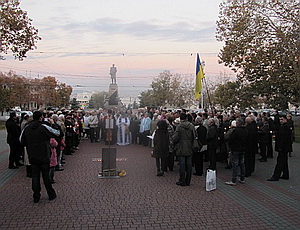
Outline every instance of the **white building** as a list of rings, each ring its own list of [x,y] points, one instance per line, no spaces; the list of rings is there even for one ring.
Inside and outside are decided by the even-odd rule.
[[[77,93],[76,98],[76,100],[79,104],[82,109],[86,108],[89,104],[89,102],[93,93],[85,92],[81,93]]]

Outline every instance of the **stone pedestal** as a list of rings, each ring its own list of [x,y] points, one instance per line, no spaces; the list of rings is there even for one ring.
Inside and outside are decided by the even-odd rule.
[[[105,106],[105,107],[109,108],[113,108],[118,107],[118,108],[122,107],[122,104],[119,97],[118,92],[118,85],[116,84],[110,84],[109,87],[109,95],[106,101]]]

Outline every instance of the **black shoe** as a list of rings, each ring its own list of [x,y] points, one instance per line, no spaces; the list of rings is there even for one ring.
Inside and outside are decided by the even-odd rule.
[[[53,180],[52,179],[51,184],[57,183]]]
[[[269,179],[266,180],[269,181],[278,181],[280,179],[276,179],[272,177]]]
[[[49,196],[49,201],[53,200],[57,197],[56,193],[54,196]]]
[[[16,166],[10,166],[7,168],[12,169],[18,169],[20,167]]]
[[[281,176],[280,179],[289,180],[289,177],[285,177]]]
[[[63,168],[56,168],[55,171],[63,171],[65,169]]]
[[[34,198],[34,203],[38,203],[40,200],[40,198]]]
[[[157,172],[157,176],[163,176],[165,174],[163,172],[159,172],[158,174]]]
[[[31,174],[27,174],[26,177],[31,178],[32,178],[32,175]]]
[[[176,182],[176,185],[182,186],[186,186],[185,183],[180,182]]]
[[[21,163],[17,163],[16,166],[23,166],[25,165]]]

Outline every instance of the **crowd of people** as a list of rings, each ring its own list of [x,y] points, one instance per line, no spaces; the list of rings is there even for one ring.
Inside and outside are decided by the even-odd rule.
[[[275,137],[275,149],[278,153],[277,162],[273,176],[268,180],[275,181],[282,179],[289,179],[288,162],[288,156],[291,156],[292,150],[294,124],[290,114],[280,116],[276,112],[273,118],[269,113],[247,112],[243,114],[238,111],[222,112],[207,111],[200,113],[188,112],[184,109],[173,112],[162,109],[149,108],[151,109],[138,109],[135,113],[131,110],[95,110],[90,112],[61,110],[56,112],[50,111],[34,111],[32,118],[27,114],[22,114],[20,121],[15,113],[10,113],[10,118],[6,121],[7,134],[7,141],[10,147],[9,169],[15,169],[25,164],[27,176],[32,178],[32,185],[34,202],[38,202],[40,198],[40,175],[41,173],[49,196],[49,200],[55,199],[56,194],[52,186],[55,182],[54,177],[55,171],[64,171],[65,155],[72,155],[79,147],[80,141],[88,140],[92,143],[103,142],[107,145],[143,145],[152,149],[152,155],[156,160],[157,176],[163,176],[168,170],[173,172],[175,161],[178,161],[179,169],[179,180],[176,184],[180,186],[190,186],[192,175],[200,176],[204,174],[203,162],[209,162],[208,169],[217,170],[217,162],[225,163],[227,169],[232,169],[232,179],[225,184],[236,185],[238,178],[241,183],[245,183],[245,177],[249,177],[255,170],[255,161],[257,153],[261,155],[260,162],[267,162],[268,158],[273,158],[273,141]],[[199,147],[195,150],[194,146],[196,141]]]

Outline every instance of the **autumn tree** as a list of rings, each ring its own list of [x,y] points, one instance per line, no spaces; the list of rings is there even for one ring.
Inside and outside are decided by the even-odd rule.
[[[2,114],[3,117],[3,112],[9,108],[10,108],[10,91],[5,84],[1,84],[0,89],[0,110]]]
[[[300,101],[300,79],[299,62],[300,44],[299,31],[300,21],[299,12],[300,6],[299,1],[295,0],[286,1],[280,0],[267,0],[263,1],[245,0],[236,0],[234,1],[224,1],[220,6],[219,20],[217,22],[217,39],[225,44],[221,50],[219,55],[220,63],[223,63],[237,73],[238,80],[249,86],[249,92],[253,92],[255,96],[260,97],[265,99],[265,104],[275,108],[286,109],[288,102],[296,103]]]
[[[58,102],[59,106],[61,106],[65,107],[69,104],[70,98],[71,93],[72,95],[72,90],[73,90],[71,86],[67,85],[64,83],[59,83],[57,86],[58,99],[59,103]]]
[[[5,74],[1,73],[0,78],[1,85],[4,86],[7,90],[6,92],[9,97],[6,103],[9,107],[17,105],[21,107],[22,104],[26,103],[29,99],[29,90],[26,78],[16,75],[14,72],[10,71],[9,73]]]
[[[26,58],[26,53],[30,50],[35,49],[37,41],[42,39],[38,35],[38,30],[31,24],[32,20],[28,17],[27,12],[22,10],[19,6],[19,1],[15,0],[14,1],[6,0],[2,0],[0,3],[0,39],[0,58],[3,59],[3,57],[1,54],[7,54],[10,50],[16,59],[23,60],[23,58]]]
[[[67,85],[64,83],[58,83],[54,77],[49,76],[42,79],[29,79],[22,76],[17,76],[14,72],[10,72],[6,74],[0,72],[0,85],[2,86],[1,99],[1,104],[4,110],[4,104],[7,109],[17,105],[21,107],[30,107],[29,104],[35,102],[38,108],[43,105],[48,106],[65,106],[69,104],[70,96],[72,92],[72,87]]]

